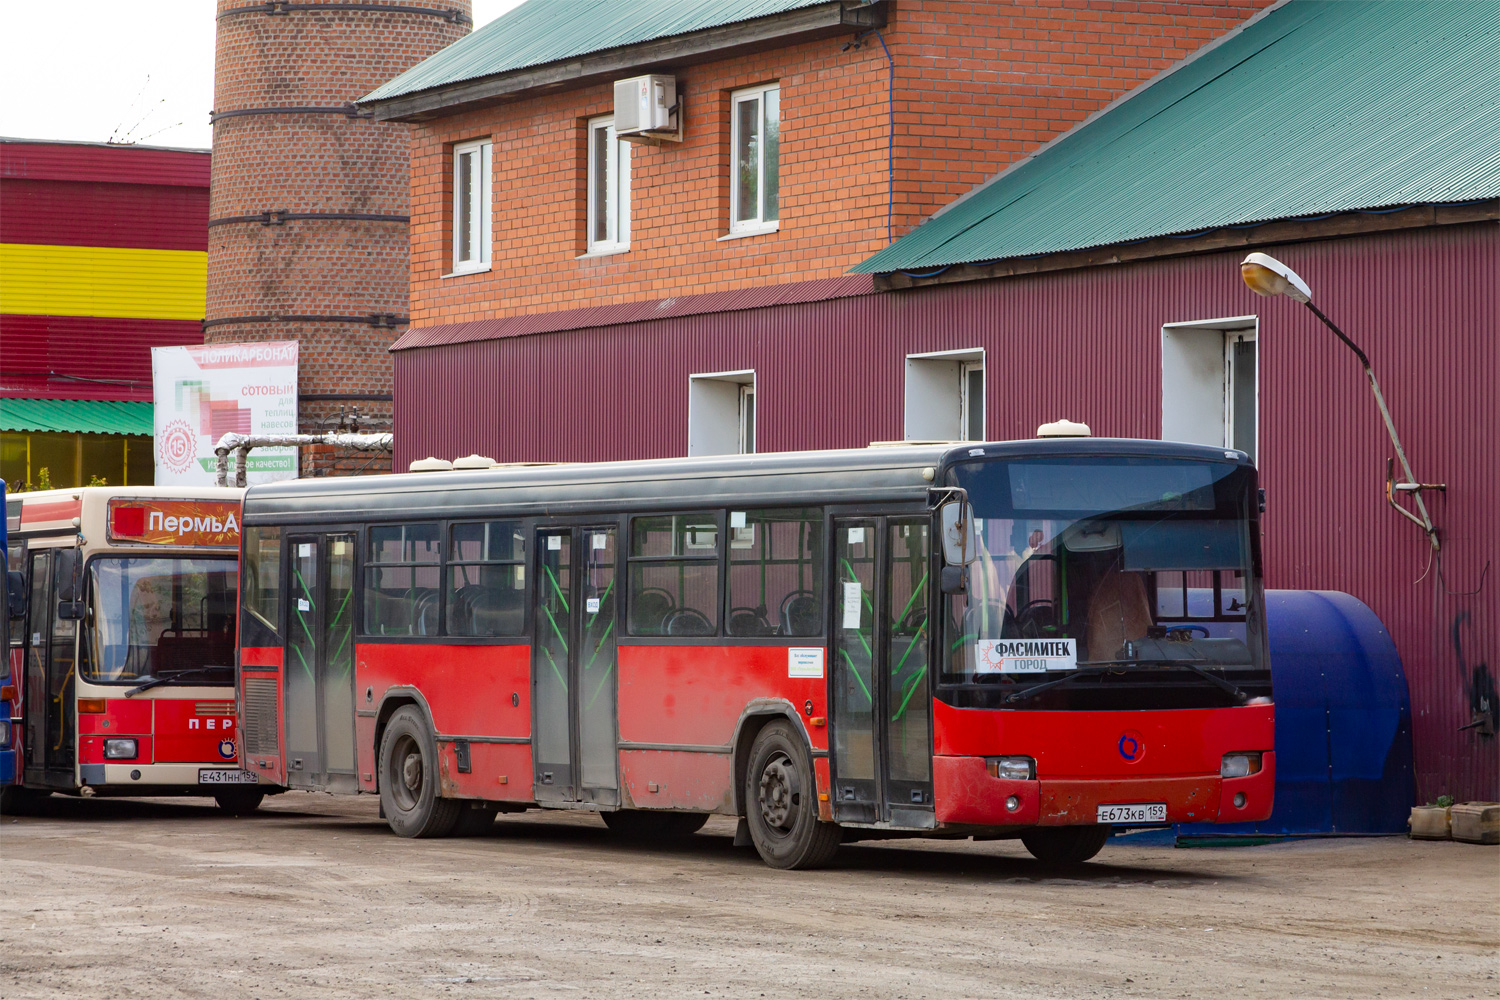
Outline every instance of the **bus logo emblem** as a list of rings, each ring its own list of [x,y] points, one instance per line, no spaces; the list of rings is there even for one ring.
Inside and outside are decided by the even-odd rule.
[[[1143,736],[1136,730],[1127,730],[1119,738],[1117,748],[1120,755],[1124,760],[1130,763],[1135,763],[1142,759],[1146,749]]]
[[[218,747],[218,751],[222,758],[228,760],[233,760],[236,754],[236,749],[234,741],[229,739],[224,739],[219,742]]]

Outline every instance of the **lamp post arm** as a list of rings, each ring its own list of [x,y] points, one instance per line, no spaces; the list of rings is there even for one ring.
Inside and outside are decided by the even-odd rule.
[[[1392,418],[1367,355],[1324,314],[1311,301],[1304,303],[1322,323],[1328,327],[1360,360],[1368,379],[1386,429],[1408,482],[1413,483],[1419,482],[1413,472],[1399,438]],[[1440,546],[1436,531],[1419,490],[1412,494],[1420,516],[1420,523],[1428,535],[1431,546],[1436,551]]]

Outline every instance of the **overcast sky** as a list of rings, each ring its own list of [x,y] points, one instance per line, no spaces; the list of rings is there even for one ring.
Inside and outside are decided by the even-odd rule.
[[[147,5],[116,0],[77,0],[55,4],[0,0],[0,37],[6,38],[5,53],[0,60],[0,137],[132,142],[181,147],[209,147],[212,137],[208,116],[212,107],[215,20],[213,0],[155,0]],[[482,25],[519,4],[522,0],[472,0],[476,25]]]

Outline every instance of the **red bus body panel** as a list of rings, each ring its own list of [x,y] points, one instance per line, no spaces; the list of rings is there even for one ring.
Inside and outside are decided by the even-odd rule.
[[[225,766],[238,761],[238,736],[234,702],[222,699],[178,698],[139,699],[107,698],[104,713],[80,713],[78,717],[78,759],[80,763],[97,764],[201,763],[211,766]],[[105,759],[103,749],[104,740],[117,737],[130,737],[138,740],[137,757]]]

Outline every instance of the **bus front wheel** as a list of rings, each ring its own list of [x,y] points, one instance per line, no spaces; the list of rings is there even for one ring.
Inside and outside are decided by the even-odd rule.
[[[408,704],[396,710],[386,727],[380,744],[380,802],[390,828],[402,837],[440,837],[449,835],[458,824],[465,803],[443,798],[439,795],[436,740],[420,711]]]
[[[1102,825],[1087,826],[1035,828],[1022,833],[1021,839],[1028,852],[1044,864],[1061,865],[1076,864],[1088,861],[1100,852],[1110,835],[1110,828]]]
[[[810,757],[804,741],[788,722],[779,720],[768,723],[757,735],[751,748],[744,798],[746,816],[752,841],[765,863],[777,869],[806,869],[824,866],[834,857],[842,837],[839,826],[819,821],[816,788]]]
[[[265,793],[259,789],[245,788],[234,788],[217,791],[213,796],[219,808],[228,814],[234,816],[248,815],[256,810],[264,799]]]

